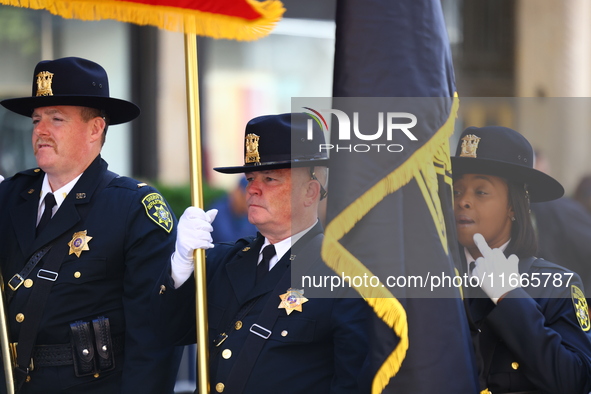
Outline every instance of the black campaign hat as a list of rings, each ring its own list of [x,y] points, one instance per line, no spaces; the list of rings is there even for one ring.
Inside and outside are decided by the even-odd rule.
[[[104,110],[110,118],[110,124],[119,124],[133,120],[139,115],[140,109],[133,103],[123,100],[109,97],[109,87],[107,74],[103,67],[91,61],[75,57],[67,57],[50,61],[40,61],[35,68],[32,87],[32,97],[24,97],[4,100],[0,102],[4,107],[18,114],[30,117],[35,108],[62,105],[89,107]]]
[[[245,162],[243,166],[223,167],[214,168],[214,170],[223,173],[240,173],[284,168],[322,166],[328,166],[328,156],[325,150],[321,149],[321,145],[325,143],[323,131],[316,121],[309,115],[304,113],[288,113],[284,114],[260,116],[253,119],[248,122],[245,129],[245,147],[244,152]],[[308,138],[310,133],[312,139]]]
[[[533,150],[528,140],[516,131],[509,128],[497,126],[489,126],[481,128],[470,127],[463,131],[458,144],[455,157],[451,157],[452,165],[452,170],[454,178],[458,177],[464,174],[482,174],[498,176],[514,182],[526,184],[531,202],[540,202],[553,200],[561,197],[564,193],[564,189],[560,183],[550,176],[533,168],[534,160]]]

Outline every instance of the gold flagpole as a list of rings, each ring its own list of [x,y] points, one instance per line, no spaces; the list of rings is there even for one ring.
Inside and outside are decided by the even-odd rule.
[[[4,282],[0,272],[0,339],[0,343],[2,354],[2,362],[3,362],[7,394],[15,394],[15,387],[12,368],[13,366],[12,353],[11,353],[8,327],[7,314],[4,294]]]
[[[191,191],[192,205],[203,208],[201,154],[201,142],[197,59],[197,45],[196,34],[185,34],[185,58],[188,114]],[[205,253],[203,249],[199,249],[194,252],[196,289],[195,294],[196,303],[197,353],[197,371],[198,393],[203,394],[209,394],[209,359],[206,280]]]

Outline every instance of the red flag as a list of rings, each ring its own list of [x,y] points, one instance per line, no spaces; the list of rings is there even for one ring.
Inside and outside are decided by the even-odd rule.
[[[93,20],[110,19],[142,25],[151,25],[168,30],[219,38],[242,40],[254,40],[268,35],[280,18],[285,10],[282,3],[278,0],[267,0],[261,2],[254,0],[92,0],[0,0],[0,4],[36,9],[44,9],[54,14],[68,19]]]

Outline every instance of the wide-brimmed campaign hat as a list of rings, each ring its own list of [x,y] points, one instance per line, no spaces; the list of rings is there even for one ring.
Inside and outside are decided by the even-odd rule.
[[[109,87],[107,74],[103,67],[91,61],[75,57],[67,57],[50,61],[40,61],[34,69],[32,88],[32,96],[19,98],[7,99],[0,102],[4,107],[18,114],[30,117],[35,108],[61,105],[89,107],[104,110],[110,118],[110,124],[119,124],[133,120],[139,115],[140,109],[133,103],[120,99],[109,97]]]
[[[564,193],[564,188],[557,180],[542,172],[533,168],[534,162],[534,153],[532,147],[525,137],[516,131],[509,128],[497,126],[488,126],[483,128],[470,127],[463,131],[458,144],[455,157],[451,157],[453,178],[457,178],[464,174],[481,174],[498,176],[514,182],[526,184],[531,202],[539,202],[548,201],[560,198]]]
[[[286,114],[259,116],[248,122],[245,129],[244,150],[244,165],[228,167],[218,167],[213,170],[223,173],[240,173],[276,169],[298,167],[328,166],[328,155],[325,149],[321,149],[325,141],[323,131],[316,121],[309,115],[305,113],[284,113]]]

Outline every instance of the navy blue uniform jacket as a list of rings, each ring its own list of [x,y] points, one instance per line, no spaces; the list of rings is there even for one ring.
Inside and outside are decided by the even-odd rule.
[[[538,257],[551,261],[575,272],[581,277],[586,290],[587,302],[591,301],[591,244],[591,214],[578,202],[566,196],[556,200],[531,204],[532,215],[537,232],[539,249]]]
[[[0,184],[0,265],[5,283],[15,274],[19,272],[34,252],[64,233],[68,233],[68,243],[75,232],[86,230],[91,239],[88,243],[89,250],[82,251],[79,257],[74,253],[68,254],[67,247],[57,278],[49,294],[38,332],[36,345],[70,344],[70,323],[79,320],[90,321],[102,315],[109,319],[113,337],[125,336],[124,355],[116,358],[115,369],[100,376],[75,377],[73,365],[37,368],[31,374],[31,382],[24,384],[25,392],[56,393],[70,392],[133,393],[171,394],[180,357],[179,349],[160,346],[149,324],[149,296],[166,260],[173,251],[176,233],[176,219],[170,214],[171,223],[165,223],[167,229],[157,222],[164,217],[150,218],[155,209],[149,211],[142,202],[145,196],[158,192],[153,188],[139,185],[137,181],[123,177],[114,178],[98,195],[94,196],[95,188],[107,171],[107,163],[98,156],[85,171],[37,240],[35,234],[40,192],[44,173],[38,169],[21,172]],[[32,288],[21,286],[16,292],[8,308],[11,341],[18,341],[20,326],[14,316],[23,312]],[[96,200],[83,223],[78,213],[78,207],[88,203],[92,197]],[[43,264],[43,259],[28,277],[38,281],[36,273]]]
[[[567,285],[571,271],[542,259],[524,258],[519,261],[519,270],[521,274],[527,273],[530,280],[535,272],[542,281],[537,288],[531,285],[511,291],[496,305],[478,288],[484,298],[469,299],[471,316],[480,332],[477,336],[483,363],[481,373],[489,390],[494,394],[520,392],[564,394],[587,394],[591,389],[591,334],[587,312],[580,309],[584,300],[572,295],[573,286],[583,290],[580,278],[575,273]],[[541,274],[551,274],[550,280],[543,286],[548,277]]]
[[[260,284],[255,286],[256,268],[259,252],[264,240],[260,233],[256,239],[241,239],[235,244],[216,244],[213,249],[208,250],[207,260],[209,336],[210,343],[221,333],[227,331],[242,306],[258,295],[263,295],[246,316],[240,318],[243,327],[233,331],[220,347],[210,346],[210,368],[212,393],[227,383],[229,373],[239,353],[252,351],[243,346],[247,337],[252,334],[249,329],[256,320],[269,297],[276,301],[277,320],[255,363],[243,393],[269,394],[334,393],[359,393],[356,381],[367,352],[367,335],[366,328],[368,307],[362,299],[311,299],[302,305],[302,312],[294,311],[287,315],[285,309],[278,309],[281,300],[279,296],[289,290],[285,288],[274,291],[275,285],[292,264],[309,264],[312,270],[324,265],[320,257],[320,250],[312,253],[313,261],[298,261],[298,249],[305,247],[311,238],[323,230],[318,223],[294,245],[290,252],[286,253]],[[155,289],[156,323],[169,339],[186,344],[195,342],[195,281],[191,277],[175,291],[169,271],[165,270],[160,283],[166,287],[165,292]]]

